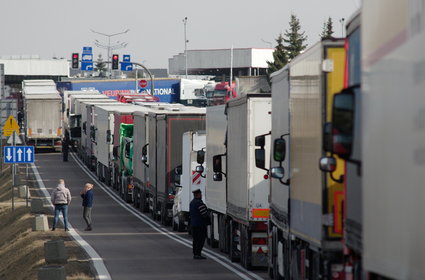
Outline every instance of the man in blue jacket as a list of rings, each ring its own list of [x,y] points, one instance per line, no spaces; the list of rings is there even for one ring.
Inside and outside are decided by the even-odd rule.
[[[193,240],[193,259],[206,259],[206,257],[202,256],[201,253],[206,238],[207,232],[207,226],[209,223],[208,210],[206,206],[202,200],[202,193],[200,189],[198,189],[193,191],[194,198],[190,204],[190,212],[191,224]]]
[[[91,231],[92,229],[92,225],[91,212],[93,204],[93,184],[87,183],[86,183],[83,190],[80,193],[83,200],[82,204],[83,208],[83,217],[86,223],[87,223],[87,227],[84,231]]]

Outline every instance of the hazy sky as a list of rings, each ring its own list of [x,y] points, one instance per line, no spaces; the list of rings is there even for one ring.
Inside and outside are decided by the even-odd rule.
[[[254,47],[259,48],[275,46],[275,38],[287,29],[291,12],[299,17],[302,29],[307,33],[309,46],[318,40],[324,21],[330,16],[334,22],[334,29],[337,36],[341,35],[340,18],[348,19],[360,6],[360,0],[217,0],[213,1],[191,0],[166,1],[162,0],[150,1],[123,0],[119,1],[89,0],[38,0],[0,0],[0,56],[9,55],[38,55],[42,58],[63,57],[70,59],[72,52],[82,52],[82,46],[92,46],[95,58],[101,52],[106,58],[106,51],[97,47],[93,43],[96,39],[107,44],[107,37],[92,33],[90,29],[107,34],[115,34],[130,28],[128,33],[110,38],[112,43],[119,41],[128,43],[127,47],[113,52],[121,54],[131,54],[133,61],[144,63],[148,67],[168,68],[168,58],[184,50],[184,29],[183,18],[188,17],[187,26],[188,49],[200,49],[231,48]]]

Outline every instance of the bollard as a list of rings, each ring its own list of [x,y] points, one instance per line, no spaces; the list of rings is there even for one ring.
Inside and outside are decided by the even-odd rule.
[[[48,241],[44,243],[44,251],[45,259],[46,263],[51,264],[66,264],[68,258],[65,246],[63,240],[59,239],[60,240],[54,240]]]
[[[38,269],[38,280],[66,280],[66,274],[64,266],[54,265],[50,265],[48,266],[44,266]]]
[[[43,215],[44,214],[39,214],[34,217],[33,224],[33,228],[32,226],[33,231],[48,231],[49,229],[48,223],[47,216]]]
[[[18,187],[18,197],[21,198],[27,198],[27,194],[29,199],[30,195],[29,188],[25,185],[23,185]]]
[[[32,199],[31,200],[31,212],[34,213],[40,213],[45,214],[44,203],[43,199],[39,198],[34,198]]]

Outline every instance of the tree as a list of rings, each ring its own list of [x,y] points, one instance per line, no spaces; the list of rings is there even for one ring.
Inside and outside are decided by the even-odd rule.
[[[288,62],[288,61],[284,45],[283,44],[283,39],[284,41],[282,34],[280,34],[276,40],[277,44],[273,53],[274,62],[267,61],[268,67],[267,73],[269,78],[270,74],[284,67]]]
[[[323,39],[328,38],[332,38],[333,36],[334,31],[333,30],[333,23],[331,17],[329,17],[327,21],[324,22],[323,27],[322,33],[319,36]]]
[[[291,19],[289,23],[289,30],[285,30],[284,38],[286,54],[288,58],[288,62],[294,58],[304,50],[308,45],[303,43],[308,39],[304,32],[300,32],[301,28],[299,20],[294,14],[291,14]]]
[[[105,62],[103,62],[102,54],[99,54],[98,57],[97,61],[95,65],[95,69],[94,70],[99,72],[99,76],[103,77],[106,76],[106,66]]]

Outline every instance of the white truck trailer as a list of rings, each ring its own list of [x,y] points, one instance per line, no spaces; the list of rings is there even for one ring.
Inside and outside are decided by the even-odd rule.
[[[38,149],[45,148],[59,150],[61,149],[62,121],[61,98],[53,80],[24,80],[22,83],[22,89],[24,101],[24,113],[25,133],[26,143],[29,145],[33,145]]]
[[[267,267],[267,255],[268,251],[267,240],[267,223],[269,216],[269,181],[265,178],[266,172],[256,167],[255,160],[255,137],[270,133],[271,127],[271,101],[270,94],[248,94],[226,102],[226,109],[227,118],[226,167],[225,175],[227,179],[227,208],[229,248],[229,256],[232,261],[240,260],[243,266],[247,268],[254,267]],[[222,156],[218,155],[213,158],[213,171],[218,172],[214,176],[222,177],[220,171],[221,160]],[[263,149],[270,149],[270,136],[262,144]]]
[[[113,137],[114,125],[115,118],[114,117],[114,112],[118,110],[130,114],[137,110],[138,106],[119,102],[112,104],[96,104],[93,111],[94,119],[93,117],[94,138],[92,138],[93,148],[93,156],[96,163],[96,173],[98,178],[102,181],[105,181],[108,185],[111,180],[111,166],[113,147],[112,141]]]
[[[106,100],[106,102],[113,100],[106,96],[99,93],[95,94],[85,94],[83,95],[79,94],[69,95],[68,103],[71,107],[67,107],[63,117],[64,133],[68,133],[71,141],[72,146],[74,147],[78,146],[77,140],[79,141],[81,137],[81,114],[82,110],[81,103],[82,100]]]
[[[423,48],[425,41],[424,17],[425,13],[423,1],[411,1],[405,0],[388,2],[383,0],[371,1],[363,1],[361,20],[362,31],[361,40],[362,51],[361,120],[361,169],[363,189],[362,197],[363,223],[363,268],[370,273],[369,279],[425,279],[425,243],[423,239],[425,232],[425,225],[423,219],[425,213],[424,190],[425,175],[424,171],[425,155],[424,135],[425,127],[425,98],[424,67],[425,55]],[[350,117],[350,111],[346,111],[343,106],[339,112]]]
[[[81,116],[79,117],[80,121],[76,124],[79,125],[81,138],[79,140],[78,137],[75,137],[75,146],[78,152],[78,155],[82,158],[83,162],[87,164],[87,146],[91,145],[90,134],[90,129],[93,117],[92,112],[94,105],[99,104],[105,105],[108,104],[114,104],[118,102],[112,99],[106,98],[108,99],[84,99],[78,100],[79,106],[81,110]]]
[[[205,131],[188,131],[183,134],[182,145],[182,155],[181,172],[179,180],[179,184],[176,184],[176,193],[173,206],[173,215],[172,226],[174,230],[181,231],[185,230],[189,223],[189,209],[190,203],[193,198],[192,190],[200,189],[204,195],[205,193],[205,179],[202,173],[196,172],[196,168],[199,164],[197,160],[197,155],[198,151],[205,151],[206,145],[206,136]]]
[[[211,223],[208,234],[208,240],[213,247],[218,247],[223,252],[228,252],[228,248],[226,234],[227,223],[226,214],[226,196],[226,176],[220,181],[213,180],[214,174],[212,166],[214,155],[224,155],[226,152],[226,148],[225,143],[226,139],[227,119],[225,113],[225,105],[218,105],[216,106],[209,106],[206,110],[207,112],[206,127],[206,187],[204,201],[210,212],[210,217]],[[225,161],[223,161],[223,170],[226,170]]]

